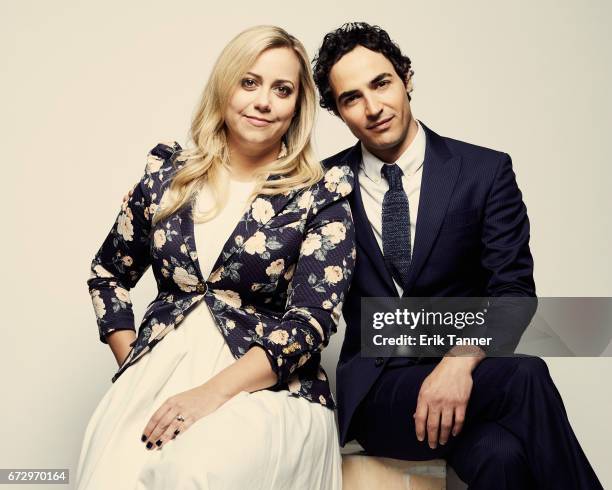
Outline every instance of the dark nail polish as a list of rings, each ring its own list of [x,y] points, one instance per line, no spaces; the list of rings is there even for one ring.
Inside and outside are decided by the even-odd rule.
[[[147,437],[144,435],[141,436],[141,440],[142,442],[146,441]]]
[[[158,446],[159,446],[163,443],[162,442],[161,440],[157,440],[155,444]]]
[[[175,436],[179,434],[180,432],[179,428],[178,430],[177,428],[174,432],[174,434]]]
[[[153,446],[153,444],[149,441],[146,445],[147,450],[148,449],[151,449]]]

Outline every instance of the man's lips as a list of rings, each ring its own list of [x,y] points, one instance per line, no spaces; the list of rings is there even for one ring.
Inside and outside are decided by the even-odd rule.
[[[265,126],[270,124],[274,121],[272,121],[266,119],[253,116],[245,115],[244,117],[252,124],[256,126]]]
[[[391,115],[371,125],[367,126],[367,129],[371,130],[380,128],[381,129],[394,118],[394,115]]]

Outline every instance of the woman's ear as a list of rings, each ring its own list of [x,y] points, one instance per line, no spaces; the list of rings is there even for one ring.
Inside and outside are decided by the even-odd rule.
[[[281,146],[277,159],[283,158],[287,156],[288,152],[287,146],[286,143],[286,135],[282,135],[284,136],[281,139]]]

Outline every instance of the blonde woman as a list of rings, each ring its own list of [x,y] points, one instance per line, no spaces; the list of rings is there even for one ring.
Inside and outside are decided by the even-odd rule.
[[[306,52],[300,42],[279,27],[261,26],[242,32],[225,47],[214,67],[191,126],[192,146],[184,151],[177,142],[159,144],[150,151],[144,175],[122,207],[116,221],[92,262],[89,286],[102,342],[109,344],[120,366],[112,385],[96,409],[86,429],[77,472],[77,489],[284,489],[341,489],[341,463],[333,412],[334,404],[325,373],[320,365],[320,353],[334,333],[355,262],[353,225],[346,196],[352,190],[353,176],[348,167],[339,166],[325,173],[312,154],[310,140],[316,105],[314,86]],[[159,292],[147,309],[136,336],[129,291],[151,265]]]

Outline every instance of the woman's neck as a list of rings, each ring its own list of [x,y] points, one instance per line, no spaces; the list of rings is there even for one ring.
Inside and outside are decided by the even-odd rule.
[[[232,176],[237,180],[250,180],[256,169],[275,160],[280,152],[280,143],[277,142],[267,147],[261,147],[258,145],[242,145],[229,139],[230,161],[230,165],[232,172]]]

